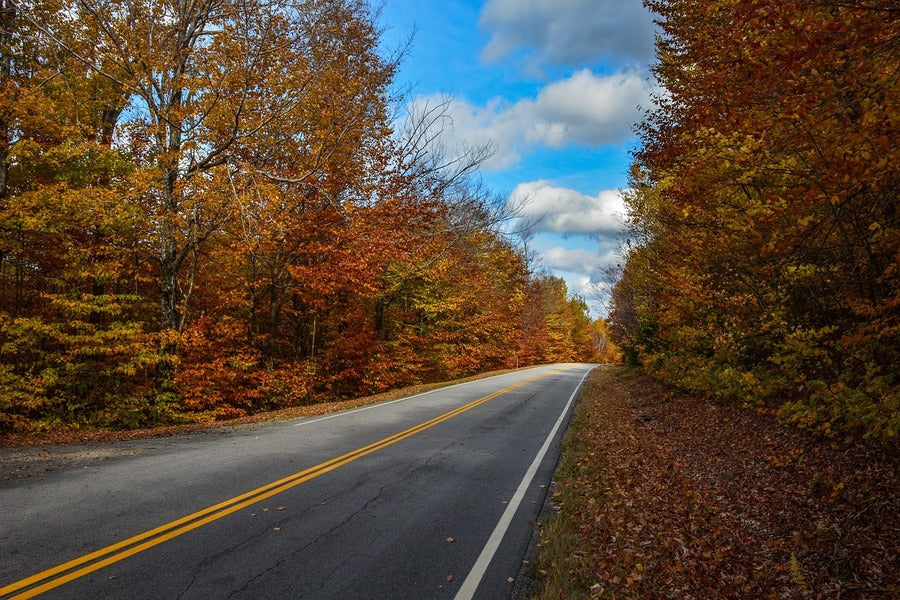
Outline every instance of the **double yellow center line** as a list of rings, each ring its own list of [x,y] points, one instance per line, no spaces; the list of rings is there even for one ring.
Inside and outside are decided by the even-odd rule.
[[[255,504],[354,461],[419,433],[517,388],[566,369],[558,369],[524,380],[388,437],[270,483],[142,533],[4,586],[0,590],[0,597],[24,590],[9,600],[22,600],[31,598],[115,563]]]

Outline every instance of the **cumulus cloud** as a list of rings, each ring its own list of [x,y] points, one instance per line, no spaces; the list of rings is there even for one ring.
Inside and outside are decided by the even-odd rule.
[[[567,79],[549,85],[542,89],[535,101],[522,101],[518,106],[521,116],[535,119],[529,134],[534,141],[556,147],[575,141],[590,145],[613,144],[623,142],[632,135],[632,127],[640,118],[639,106],[648,107],[650,103],[650,90],[641,77],[633,73],[620,74],[606,77],[598,77],[588,70],[580,70]]]
[[[621,192],[616,190],[605,190],[594,196],[589,196],[575,190],[554,186],[545,180],[518,184],[507,202],[516,215],[519,222],[530,225],[534,232],[548,232],[566,235],[575,234],[603,237],[614,236],[624,230],[625,205]]]
[[[640,76],[634,73],[623,73],[610,76],[598,76],[586,69],[577,72],[568,78],[545,86],[536,96],[511,103],[496,98],[482,107],[460,99],[454,99],[447,107],[448,126],[442,136],[442,142],[451,147],[493,144],[498,151],[485,168],[502,169],[514,164],[535,147],[544,146],[559,148],[575,143],[591,146],[622,144],[632,136],[632,126],[641,119],[640,107],[650,107],[650,88]],[[445,100],[438,97],[420,97],[415,102],[420,106],[437,104]]]
[[[545,63],[569,66],[598,63],[601,59],[613,58],[620,65],[646,66],[653,58],[654,26],[652,17],[639,0],[487,0],[481,14],[480,26],[492,34],[481,54],[486,61],[495,61],[515,52],[523,51],[533,66]]]
[[[543,263],[547,268],[585,275],[590,279],[596,276],[597,272],[601,272],[616,257],[611,254],[602,255],[598,253],[579,248],[565,248],[558,245],[541,252],[541,258]]]
[[[563,277],[571,293],[580,295],[587,301],[595,317],[605,314],[611,286],[610,278],[611,268],[621,261],[620,246],[624,229],[625,205],[621,190],[607,190],[591,196],[572,189],[556,186],[542,180],[519,184],[506,201],[516,216],[512,228],[526,228],[535,234],[534,239],[538,244],[537,256],[541,266]]]

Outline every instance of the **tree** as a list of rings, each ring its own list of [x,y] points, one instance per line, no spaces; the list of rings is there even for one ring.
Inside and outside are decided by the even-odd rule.
[[[783,413],[802,423],[827,429],[837,424],[878,436],[897,433],[897,390],[891,365],[897,361],[897,276],[896,146],[889,141],[897,129],[896,96],[898,88],[897,11],[888,3],[833,2],[817,0],[787,3],[719,1],[663,0],[646,3],[660,15],[664,34],[659,41],[656,73],[667,91],[642,127],[643,144],[632,173],[633,193],[628,201],[637,239],[615,297],[614,324],[626,346],[660,374],[682,385],[749,402],[788,397]]]
[[[224,418],[331,397],[343,397],[543,360],[593,360],[599,342],[583,301],[568,298],[563,281],[534,276],[503,230],[504,204],[477,182],[476,169],[492,152],[490,147],[448,150],[435,143],[447,118],[447,103],[410,111],[407,123],[396,131],[390,87],[399,56],[383,56],[374,17],[365,0],[191,0],[29,0],[0,2],[0,300],[0,429],[81,426],[133,427],[189,419]]]
[[[28,418],[44,425],[57,421],[81,424],[124,425],[147,418],[154,419],[166,408],[158,402],[150,373],[159,362],[158,339],[140,323],[148,275],[140,264],[142,215],[119,200],[132,167],[125,155],[111,146],[109,131],[123,101],[118,89],[97,78],[69,55],[57,53],[44,32],[19,13],[22,9],[46,23],[67,27],[53,2],[22,5],[4,4],[3,95],[0,105],[3,134],[3,188],[0,200],[0,384],[1,427],[15,426]],[[16,19],[8,18],[14,8]]]

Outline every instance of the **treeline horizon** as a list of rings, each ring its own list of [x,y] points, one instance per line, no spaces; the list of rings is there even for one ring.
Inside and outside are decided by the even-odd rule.
[[[434,142],[446,117],[445,106],[429,106],[398,127],[391,87],[400,56],[385,55],[371,9],[364,0],[197,0],[192,2],[116,0],[0,0],[0,432],[68,427],[128,428],[196,420],[229,418],[264,410],[375,393],[402,386],[450,379],[484,371],[549,362],[600,361],[613,356],[603,320],[592,320],[584,300],[569,297],[564,280],[533,270],[521,246],[504,231],[505,205],[478,184],[477,169],[490,149],[472,148],[458,156],[443,153]]]
[[[836,435],[890,442],[900,431],[898,332],[900,328],[898,193],[900,189],[900,93],[900,11],[893,1],[648,0],[644,3],[657,14],[661,29],[654,72],[663,89],[640,131],[642,143],[632,167],[628,199],[631,247],[614,293],[610,324],[628,359],[670,384],[772,413],[826,438]]]

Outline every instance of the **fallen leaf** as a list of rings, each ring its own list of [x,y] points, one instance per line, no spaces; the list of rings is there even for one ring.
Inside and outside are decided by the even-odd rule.
[[[446,541],[451,543],[455,541],[455,538],[451,536],[451,537],[446,538]]]

